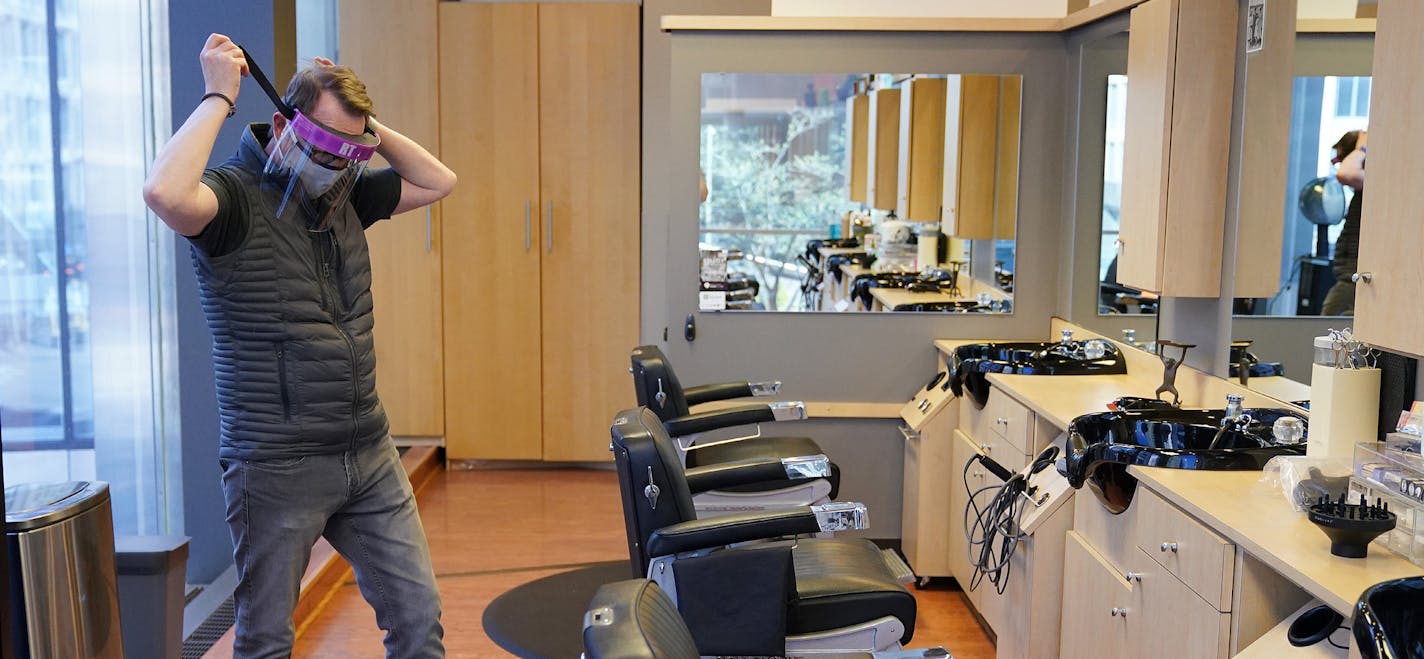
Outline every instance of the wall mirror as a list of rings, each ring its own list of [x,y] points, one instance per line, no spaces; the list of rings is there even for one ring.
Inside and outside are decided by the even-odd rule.
[[[1269,377],[1281,377],[1301,383],[1309,383],[1313,336],[1323,335],[1327,329],[1351,326],[1353,287],[1347,284],[1330,294],[1343,272],[1346,279],[1353,270],[1351,233],[1358,231],[1358,221],[1345,218],[1357,191],[1336,180],[1336,145],[1349,132],[1368,128],[1373,34],[1297,33],[1289,122],[1289,149],[1279,162],[1242,164],[1247,176],[1256,168],[1273,167],[1285,169],[1284,203],[1278,288],[1272,297],[1234,299],[1230,375],[1238,378],[1243,365],[1257,388],[1273,386]],[[1252,245],[1238,243],[1238,249],[1252,250]]]
[[[703,196],[698,215],[701,258],[699,304],[701,310],[958,313],[1013,313],[1022,83],[1019,75],[847,73],[705,73],[701,80],[700,160]]]

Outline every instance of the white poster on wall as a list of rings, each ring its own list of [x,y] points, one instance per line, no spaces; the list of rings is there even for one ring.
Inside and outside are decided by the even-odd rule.
[[[1261,51],[1264,45],[1265,25],[1266,16],[1265,11],[1265,0],[1248,0],[1247,13],[1246,49],[1248,53]]]

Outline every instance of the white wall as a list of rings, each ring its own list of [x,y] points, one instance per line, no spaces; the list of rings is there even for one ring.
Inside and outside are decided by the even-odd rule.
[[[1298,0],[1297,14],[1299,18],[1355,18],[1358,0]]]

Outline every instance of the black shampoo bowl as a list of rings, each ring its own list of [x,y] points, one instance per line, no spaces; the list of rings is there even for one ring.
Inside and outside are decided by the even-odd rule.
[[[1356,603],[1353,626],[1353,634],[1361,656],[1367,659],[1400,659],[1424,657],[1424,576],[1382,582],[1367,589]]]
[[[957,397],[966,394],[981,409],[986,402],[990,386],[986,378],[989,373],[1048,375],[1084,375],[1123,374],[1127,372],[1126,363],[1119,349],[1112,342],[1099,339],[1091,339],[1083,341],[1039,342],[1016,342],[971,344],[958,347],[949,361],[952,388]],[[1086,350],[1091,342],[1103,350],[1100,357],[1090,358],[1097,350]]]
[[[1077,416],[1070,424],[1064,461],[1060,470],[1074,488],[1081,488],[1085,483],[1111,513],[1122,513],[1130,503],[1138,481],[1126,472],[1129,465],[1201,470],[1260,470],[1270,458],[1282,455],[1305,455],[1306,443],[1278,444],[1271,429],[1277,419],[1284,417],[1304,418],[1293,411],[1268,408],[1250,408],[1243,410],[1250,418],[1249,422],[1223,428],[1224,409],[1183,409],[1167,407],[1154,409],[1121,410]]]

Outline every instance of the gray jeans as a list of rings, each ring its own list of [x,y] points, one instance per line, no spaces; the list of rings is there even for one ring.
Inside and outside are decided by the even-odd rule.
[[[1356,288],[1356,284],[1350,279],[1357,270],[1357,257],[1341,257],[1335,259],[1332,265],[1332,274],[1336,277],[1336,281],[1330,289],[1322,303],[1321,314],[1325,316],[1353,316]]]
[[[412,489],[390,437],[347,453],[266,460],[221,460],[228,526],[233,540],[239,580],[235,594],[237,629],[233,656],[240,659],[290,656],[294,639],[293,612],[312,546],[322,535],[352,565],[361,594],[374,609],[378,626],[385,631],[386,656],[404,659],[443,657],[441,607],[424,530],[418,515]]]

